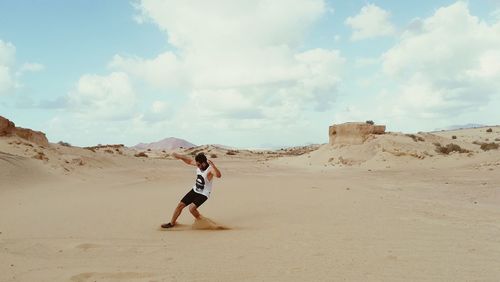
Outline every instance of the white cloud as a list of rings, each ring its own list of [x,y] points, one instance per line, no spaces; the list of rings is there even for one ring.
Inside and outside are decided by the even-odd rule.
[[[16,87],[16,82],[14,78],[13,71],[15,60],[15,56],[16,50],[13,44],[11,43],[0,40],[0,95],[9,93],[11,91]]]
[[[461,114],[476,110],[488,104],[492,97],[500,95],[500,40],[500,22],[491,25],[471,15],[466,3],[458,2],[452,5],[438,9],[431,17],[421,20],[418,28],[407,31],[402,35],[398,43],[382,56],[382,63],[385,74],[398,85],[393,98],[386,100],[392,109],[393,114],[427,118],[439,117],[452,119]]]
[[[44,65],[37,63],[26,63],[22,65],[18,73],[23,74],[21,73],[28,72],[36,72],[41,71],[45,69]]]
[[[337,87],[339,83],[341,70],[345,60],[340,55],[338,51],[331,51],[320,49],[315,49],[294,55],[293,62],[293,78],[282,82],[245,85],[240,84],[235,87],[194,88],[189,94],[189,99],[179,118],[185,121],[194,121],[194,119],[211,120],[218,119],[221,127],[230,126],[231,121],[237,122],[240,129],[246,126],[256,127],[276,123],[272,126],[279,127],[301,117],[302,113],[311,110],[322,111],[330,107],[336,96]]]
[[[377,58],[365,57],[359,57],[354,60],[354,65],[357,67],[363,68],[364,67],[376,65],[380,63],[380,58],[376,57]]]
[[[182,63],[174,53],[170,52],[165,52],[153,59],[147,60],[140,57],[115,55],[112,60],[108,65],[111,69],[121,70],[135,76],[139,77],[155,87],[162,88],[175,87],[179,87],[186,84],[185,72]]]
[[[16,49],[14,45],[9,42],[5,42],[0,39],[0,95],[5,94],[10,94],[14,93],[17,89],[22,87],[21,82],[19,76],[23,73],[29,71],[34,72],[39,71],[44,69],[43,65],[36,63],[26,63],[19,67],[17,66],[16,61]]]
[[[229,142],[239,142],[243,139],[250,144],[265,135],[274,138],[274,142],[291,144],[291,135],[306,139],[302,130],[310,124],[307,118],[309,111],[324,111],[332,106],[342,79],[342,72],[345,61],[338,50],[318,49],[299,51],[305,32],[327,11],[323,0],[262,1],[217,1],[213,2],[144,0],[136,3],[139,13],[135,20],[139,23],[151,21],[167,34],[171,46],[164,46],[169,49],[151,58],[143,58],[131,55],[115,55],[107,65],[114,73],[108,76],[84,75],[70,94],[68,100],[71,109],[79,109],[78,117],[86,120],[86,124],[93,124],[100,120],[120,120],[129,117],[132,124],[122,129],[130,134],[153,135],[163,138],[169,134],[181,134],[196,142],[204,143],[220,137],[212,131],[219,129]],[[155,88],[147,97],[150,104],[146,104],[145,111],[141,111],[133,105],[138,99],[127,75]],[[129,91],[116,90],[117,85],[128,85]],[[113,75],[120,74],[121,79],[111,79]],[[158,133],[151,133],[149,129],[156,129]]]
[[[346,59],[341,57],[339,51],[335,51],[320,49],[313,49],[296,55],[297,60],[307,69],[298,81],[299,88],[296,95],[300,95],[300,94],[309,96],[309,99],[301,102],[309,102],[315,104],[315,110],[326,110],[334,100],[337,88],[341,80],[341,71]]]
[[[136,94],[130,82],[127,74],[118,72],[114,72],[106,76],[92,75],[87,74],[81,77],[76,85],[74,90],[69,93],[68,98],[68,105],[70,109],[76,113],[79,117],[87,119],[120,120],[131,118],[135,113],[137,98]]]
[[[163,101],[154,101],[151,106],[151,111],[156,114],[162,113],[166,111],[168,108],[168,103]]]
[[[0,65],[9,66],[13,65],[15,61],[16,48],[13,44],[9,42],[5,42],[0,39]]]
[[[9,68],[5,66],[0,65],[0,95],[9,93],[10,90],[14,89],[15,85],[14,81]]]
[[[360,11],[360,13],[353,17],[349,17],[345,20],[345,24],[351,27],[353,30],[351,37],[352,40],[360,40],[393,35],[395,32],[395,28],[389,20],[390,14],[389,12],[373,4],[366,4]]]
[[[497,21],[500,20],[500,8],[497,8],[497,9],[491,12],[490,14],[493,18],[497,20]]]
[[[125,72],[143,79],[152,85],[166,89],[173,87],[181,88],[189,100],[176,118],[184,122],[205,117],[218,120],[220,126],[231,124],[231,119],[250,126],[267,122],[288,122],[299,117],[305,109],[324,110],[332,105],[341,79],[341,72],[344,60],[338,51],[318,49],[300,52],[296,50],[306,30],[328,10],[323,0],[300,0],[286,1],[282,0],[238,1],[220,0],[215,2],[142,0],[136,4],[142,20],[146,19],[155,23],[168,34],[169,42],[178,49],[165,52],[152,59],[116,55],[109,65],[112,69]]]
[[[151,103],[148,109],[134,116],[134,120],[139,120],[148,123],[150,127],[152,123],[163,123],[171,120],[172,116],[174,112],[173,111],[170,103],[166,101],[156,100]],[[168,126],[171,128],[173,126]]]
[[[217,46],[254,46],[258,44],[262,46],[277,45],[290,42],[301,38],[301,33],[311,23],[324,13],[326,8],[324,2],[320,0],[270,0],[248,1],[217,0],[213,1],[175,0],[166,1],[154,0],[143,0],[136,5],[144,17],[150,19],[169,35],[169,42],[178,48],[199,50]]]

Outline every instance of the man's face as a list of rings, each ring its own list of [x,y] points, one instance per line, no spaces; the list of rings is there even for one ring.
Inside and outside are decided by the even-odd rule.
[[[197,167],[201,169],[201,170],[205,170],[208,166],[208,164],[206,163],[196,162]]]

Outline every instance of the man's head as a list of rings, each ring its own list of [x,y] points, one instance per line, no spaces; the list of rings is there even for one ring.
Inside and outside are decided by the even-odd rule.
[[[208,166],[207,157],[203,154],[205,153],[199,153],[195,156],[196,166],[202,170],[206,170],[207,169],[209,165]]]

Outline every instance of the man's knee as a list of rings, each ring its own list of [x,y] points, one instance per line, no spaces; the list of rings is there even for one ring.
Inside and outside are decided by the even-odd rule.
[[[193,213],[193,212],[197,212],[197,206],[193,204],[192,203],[189,207],[190,212]]]
[[[177,207],[177,209],[180,209],[181,210],[185,208],[187,206],[182,202],[180,202]]]

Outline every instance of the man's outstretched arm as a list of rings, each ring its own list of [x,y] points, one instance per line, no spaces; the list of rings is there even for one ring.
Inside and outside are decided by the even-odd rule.
[[[184,162],[189,165],[196,166],[196,163],[193,159],[186,156],[181,155],[174,152],[172,155],[177,159],[179,159],[183,161]]]

